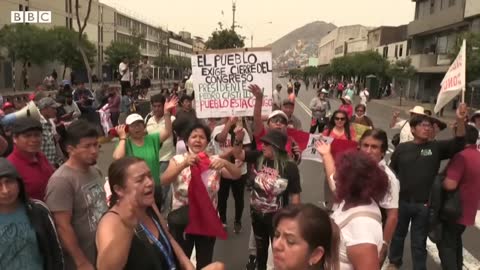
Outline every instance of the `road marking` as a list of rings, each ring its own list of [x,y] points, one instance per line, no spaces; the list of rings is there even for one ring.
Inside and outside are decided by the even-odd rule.
[[[303,109],[311,118],[312,114],[312,113],[310,109],[301,101],[297,98],[295,98],[295,100]]]
[[[467,249],[463,248],[463,270],[476,270],[480,269],[480,263]],[[441,262],[439,256],[438,250],[436,244],[431,241],[427,237],[427,250],[431,258],[433,259],[436,264],[441,265]]]

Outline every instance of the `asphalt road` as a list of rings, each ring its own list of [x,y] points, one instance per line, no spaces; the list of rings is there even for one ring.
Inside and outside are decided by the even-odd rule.
[[[214,259],[226,263],[226,269],[233,270],[245,269],[245,265],[248,258],[248,243],[250,231],[250,222],[248,201],[249,197],[247,193],[245,196],[245,208],[242,222],[244,227],[243,232],[237,235],[232,232],[234,213],[233,200],[231,195],[228,204],[228,225],[229,237],[227,241],[218,240],[215,247]],[[302,201],[320,205],[323,200],[324,174],[323,167],[316,162],[308,161],[303,161],[300,165],[301,178],[303,191],[301,195]],[[480,218],[477,217],[477,221],[476,226],[468,228],[464,234],[464,249],[465,265],[464,269],[475,270],[480,269],[480,265],[478,261],[480,258],[480,225]],[[386,130],[390,139],[396,132],[388,128],[393,109],[386,106],[371,102],[368,105],[367,113],[374,123],[376,127]],[[311,89],[307,90],[302,86],[295,109],[295,115],[301,120],[303,129],[308,131],[310,120],[310,113],[307,107],[310,101],[315,96],[315,91]],[[99,166],[105,174],[112,159],[111,156],[113,152],[113,142],[102,146],[101,153],[98,162]],[[429,243],[428,248],[429,255],[427,265],[428,269],[440,269],[438,253],[434,244]],[[404,264],[402,269],[412,269],[409,240],[407,236],[404,253]],[[286,90],[286,80],[274,76],[274,84],[283,83],[285,92]],[[448,129],[439,134],[439,139],[448,138],[452,133]],[[340,103],[336,100],[331,100],[332,108],[338,108]],[[387,157],[392,153],[389,150]]]

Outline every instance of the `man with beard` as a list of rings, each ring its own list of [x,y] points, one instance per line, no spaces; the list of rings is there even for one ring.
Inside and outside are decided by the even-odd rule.
[[[95,166],[99,152],[98,133],[96,129],[84,120],[78,120],[69,125],[66,131],[65,143],[69,158],[52,176],[49,181],[46,192],[45,201],[52,212],[65,255],[65,269],[94,269],[96,259],[95,242],[95,235],[98,222],[107,208],[105,192],[103,188],[103,177],[100,172]]]

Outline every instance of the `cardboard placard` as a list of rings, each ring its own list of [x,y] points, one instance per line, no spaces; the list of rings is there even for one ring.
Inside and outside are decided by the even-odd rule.
[[[262,115],[268,115],[272,109],[272,54],[270,49],[230,49],[228,50],[221,50],[201,52],[192,56],[192,79],[195,96],[195,105],[196,113],[198,118],[214,118],[236,116],[241,117],[253,115],[253,109],[255,102],[255,98],[248,90],[248,86],[252,84],[258,84],[263,90],[264,97],[262,107]]]

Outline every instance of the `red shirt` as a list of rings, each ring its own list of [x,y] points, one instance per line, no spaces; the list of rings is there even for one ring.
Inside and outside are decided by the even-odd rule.
[[[344,104],[339,107],[339,110],[341,110],[347,113],[349,120],[353,115],[353,106],[350,104]]]
[[[13,152],[6,158],[15,166],[25,185],[26,192],[30,198],[37,199],[42,201],[44,200],[45,192],[49,178],[50,178],[54,171],[54,168],[50,164],[44,154],[40,152],[36,154],[36,159],[33,159],[27,155],[18,150],[15,146]]]
[[[449,163],[446,175],[448,179],[458,182],[458,187],[460,194],[460,199],[462,207],[462,215],[456,223],[468,226],[474,224],[478,206],[480,201],[480,157],[480,153],[474,145],[466,148],[454,156]]]
[[[333,129],[328,135],[329,131],[328,129],[325,129],[322,134],[322,135],[332,137],[333,139],[342,140],[348,140],[346,132],[340,135],[335,133]],[[355,140],[356,136],[356,132],[354,128],[352,127],[350,127],[350,136],[352,141]]]

